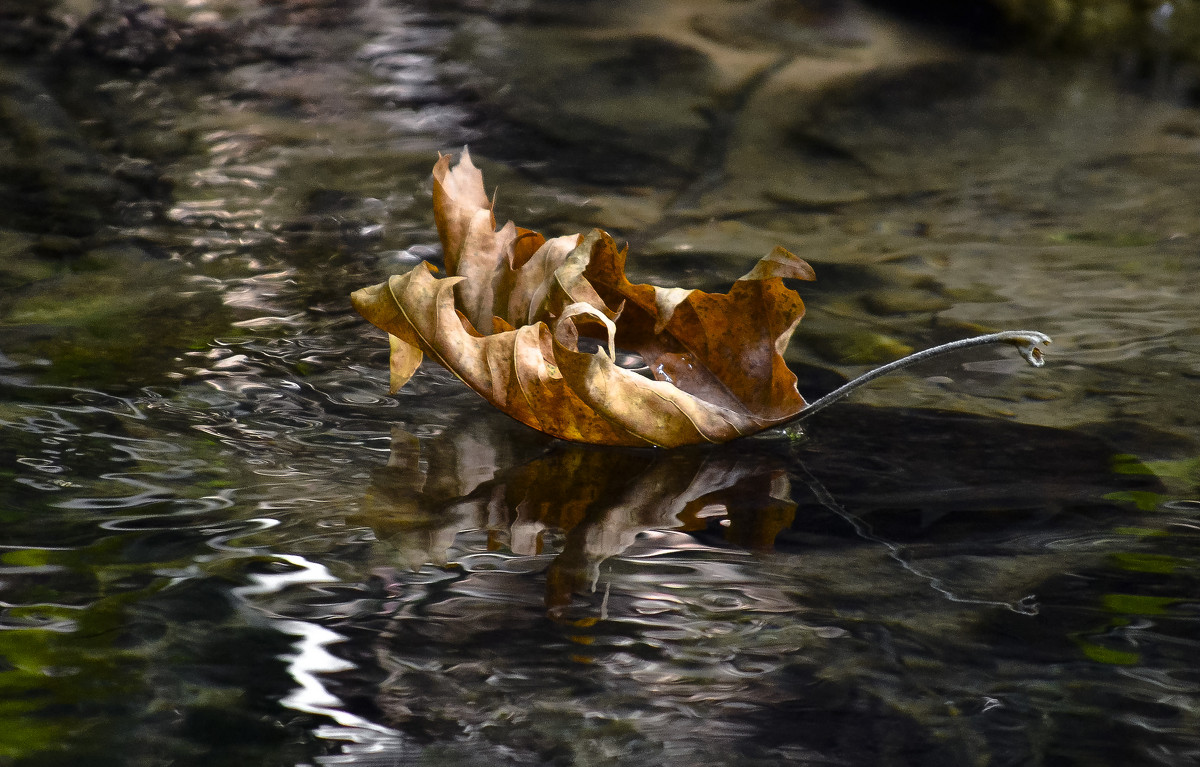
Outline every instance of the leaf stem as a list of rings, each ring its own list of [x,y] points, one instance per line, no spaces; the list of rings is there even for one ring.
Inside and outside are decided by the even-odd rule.
[[[818,411],[843,398],[855,390],[880,377],[932,358],[974,347],[1006,342],[1014,344],[1029,364],[1037,368],[1043,366],[1043,358],[1040,346],[1051,344],[1051,339],[1045,334],[1035,331],[1018,330],[1000,332],[951,342],[917,352],[865,373],[809,404],[791,419],[776,426],[792,425],[806,419]]]

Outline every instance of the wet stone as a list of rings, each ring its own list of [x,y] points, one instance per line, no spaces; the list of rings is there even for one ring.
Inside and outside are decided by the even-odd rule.
[[[853,48],[865,44],[869,32],[858,20],[846,3],[823,0],[755,0],[717,11],[709,11],[696,14],[691,21],[693,29],[703,37],[733,48],[753,50],[784,50],[792,52],[824,52],[841,48]]]
[[[540,134],[550,141],[589,144],[631,157],[646,157],[655,165],[674,167],[676,173],[692,164],[709,127],[703,115],[714,109],[715,73],[707,57],[699,51],[662,38],[647,36],[607,37],[597,40],[555,29],[537,30],[507,30],[503,47],[474,64],[481,68],[471,77],[477,84],[477,97],[492,116],[519,128],[528,135]],[[497,33],[482,27],[475,33],[479,36]],[[490,140],[486,135],[480,145],[486,149]]]
[[[883,316],[900,314],[937,312],[954,306],[953,302],[939,295],[923,291],[896,289],[883,289],[868,293],[863,299],[864,305],[872,314]]]
[[[648,256],[655,256],[688,253],[718,253],[724,256],[758,260],[778,245],[798,253],[802,252],[803,242],[796,228],[775,230],[756,227],[740,221],[720,221],[698,224],[679,228],[659,236],[644,245],[640,252]]]
[[[850,365],[877,364],[893,361],[913,352],[913,347],[891,336],[881,333],[863,330],[857,330],[839,334],[809,333],[805,335],[805,345],[813,349],[825,360],[839,364]]]

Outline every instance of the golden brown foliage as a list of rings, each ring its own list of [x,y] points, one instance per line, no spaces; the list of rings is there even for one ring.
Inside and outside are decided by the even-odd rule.
[[[366,319],[390,334],[392,390],[402,388],[427,354],[503,412],[540,431],[563,439],[594,444],[674,447],[687,444],[724,442],[788,421],[806,406],[781,355],[805,310],[799,295],[783,285],[783,278],[815,279],[809,264],[778,247],[723,294],[631,283],[625,276],[625,254],[603,230],[551,239],[508,223],[499,230],[479,172],[464,149],[461,161],[451,168],[451,156],[441,156],[434,168],[434,211],[449,277],[437,278],[427,263],[351,295],[355,307]],[[647,365],[651,378],[617,365],[617,349],[637,354]],[[579,349],[581,336],[597,340],[600,348],[593,353]]]

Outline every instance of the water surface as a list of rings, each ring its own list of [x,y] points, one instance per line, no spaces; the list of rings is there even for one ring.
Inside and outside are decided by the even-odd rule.
[[[1200,505],[1195,281],[1198,114],[1169,91],[1113,73],[1107,62],[1053,62],[964,48],[885,18],[831,4],[663,3],[598,6],[334,2],[264,6],[201,2],[165,9],[189,45],[158,64],[153,33],[115,53],[84,33],[59,53],[4,58],[0,335],[0,704],[0,764],[743,764],[1190,764],[1200,757],[1200,677],[1196,672]],[[793,432],[700,451],[612,451],[555,443],[493,412],[449,374],[428,364],[401,393],[387,395],[385,340],[349,309],[348,292],[439,255],[426,179],[437,154],[467,144],[498,191],[498,216],[557,235],[603,225],[628,242],[637,278],[718,290],[779,243],[809,259],[820,280],[801,289],[810,310],[788,355],[808,396],[912,349],[986,330],[1030,326],[1055,337],[1047,367],[1034,372],[1005,349],[937,362],[878,384]]]

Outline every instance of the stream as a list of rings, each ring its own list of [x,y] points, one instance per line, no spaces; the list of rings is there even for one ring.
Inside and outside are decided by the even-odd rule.
[[[14,3],[24,22],[0,34],[0,767],[168,765],[745,765],[1191,765],[1200,760],[1200,277],[1200,110],[1165,61],[1138,72],[1101,56],[1053,57],[971,42],[853,2],[668,0],[563,3],[546,0],[196,0],[110,5],[96,16],[64,3],[71,24]],[[627,244],[634,281],[720,291],[778,244],[807,259],[819,279],[796,286],[808,308],[786,356],[809,400],[910,351],[998,329],[1038,329],[1055,339],[1040,370],[995,347],[931,361],[875,383],[795,428],[706,448],[610,450],[552,440],[494,411],[450,373],[428,361],[406,387],[389,395],[387,338],[352,311],[348,293],[442,256],[432,214],[430,168],[467,145],[495,196],[497,218],[554,236],[602,227]]]

